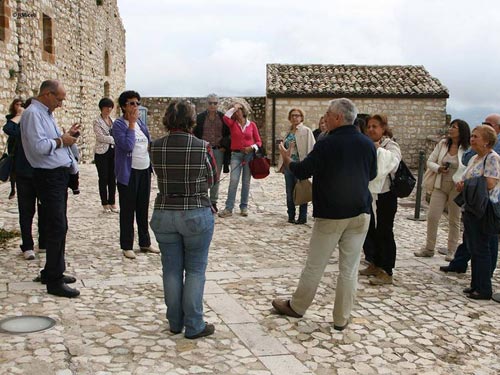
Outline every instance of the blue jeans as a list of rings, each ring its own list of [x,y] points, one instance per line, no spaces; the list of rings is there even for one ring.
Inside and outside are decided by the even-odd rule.
[[[294,175],[288,168],[284,168],[284,172],[286,192],[287,211],[289,220],[294,220],[296,213],[296,207],[293,198],[293,192],[296,184],[298,180]],[[305,222],[307,219],[307,203],[306,203],[299,206],[299,216],[297,220]]]
[[[491,271],[491,250],[489,245],[490,235],[483,232],[482,228],[481,219],[476,217],[468,212],[464,212],[463,218],[464,224],[464,238],[467,249],[470,251],[471,257],[471,266],[472,270],[471,277],[471,288],[480,294],[486,296],[492,296]]]
[[[203,296],[205,281],[205,274],[208,258],[208,252],[214,229],[214,219],[211,209],[207,207],[189,210],[154,210],[150,224],[159,245],[162,257],[164,295],[167,312],[166,316],[169,322],[171,332],[180,332],[185,326],[185,336],[193,336],[204,330],[205,324],[203,317]]]
[[[217,167],[217,170],[220,178],[223,172],[222,173],[222,168],[224,156],[224,152],[223,152],[218,149],[214,149],[213,152],[215,159]],[[218,200],[219,190],[219,182],[216,182],[210,189],[210,199],[212,204],[216,204]]]
[[[230,165],[231,169],[230,176],[230,180],[227,199],[225,205],[225,209],[232,212],[235,204],[235,200],[240,178],[242,175],[242,181],[240,205],[240,209],[247,208],[249,195],[251,174],[250,175],[249,163],[253,158],[253,153],[247,154],[240,152],[232,152]]]

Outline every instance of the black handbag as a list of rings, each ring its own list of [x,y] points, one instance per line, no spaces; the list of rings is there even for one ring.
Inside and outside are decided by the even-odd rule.
[[[416,182],[415,178],[402,159],[395,174],[394,180],[389,173],[391,184],[390,189],[397,197],[402,198],[408,197],[414,189]]]
[[[6,182],[8,180],[12,170],[13,164],[13,155],[9,155],[5,153],[4,152],[2,156],[0,159],[0,181]]]

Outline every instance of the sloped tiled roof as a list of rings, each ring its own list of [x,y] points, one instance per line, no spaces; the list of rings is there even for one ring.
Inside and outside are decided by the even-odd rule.
[[[267,96],[272,97],[387,97],[449,98],[448,89],[436,78],[432,77],[423,66],[357,65],[323,65],[317,64],[309,65],[267,64]]]

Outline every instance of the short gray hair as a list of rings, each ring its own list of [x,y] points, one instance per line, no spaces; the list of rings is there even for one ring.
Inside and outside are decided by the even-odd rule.
[[[60,82],[57,80],[47,80],[43,82],[42,83],[39,90],[39,95],[41,95],[47,92],[56,93],[60,85]]]
[[[207,95],[207,99],[210,100],[212,98],[219,100],[217,99],[219,99],[217,94],[213,93],[211,93]]]
[[[342,114],[344,118],[345,124],[341,125],[345,125],[347,124],[352,125],[357,117],[358,111],[356,107],[352,101],[346,98],[340,98],[338,99],[331,100],[329,104],[328,111],[338,114]]]

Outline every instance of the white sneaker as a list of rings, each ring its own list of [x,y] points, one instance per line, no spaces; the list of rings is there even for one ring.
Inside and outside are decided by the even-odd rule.
[[[123,250],[123,255],[127,258],[131,259],[135,259],[136,257],[136,256],[133,250]]]
[[[34,260],[35,258],[35,252],[32,250],[27,250],[23,252],[24,259],[27,260]]]
[[[219,212],[218,211],[218,216],[222,218],[224,218],[232,216],[232,212],[227,209],[225,209],[223,210]]]
[[[248,215],[248,209],[246,208],[242,208],[240,212],[240,215],[244,217],[247,217]]]
[[[142,252],[159,253],[160,253],[160,250],[155,248],[151,246],[147,247],[140,247],[140,249]]]

